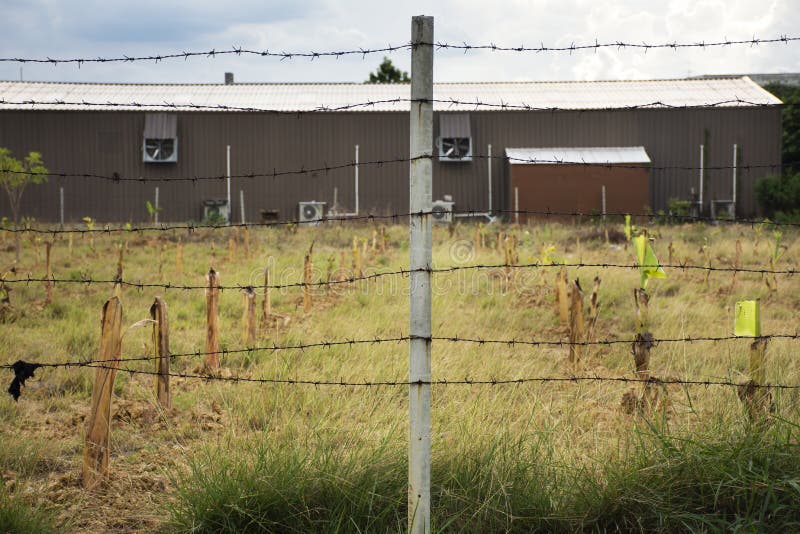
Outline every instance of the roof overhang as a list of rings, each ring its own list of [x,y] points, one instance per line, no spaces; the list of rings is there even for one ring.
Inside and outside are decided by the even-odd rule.
[[[602,165],[625,164],[650,164],[651,161],[643,146],[633,146],[629,147],[551,147],[519,148],[506,148],[506,154],[510,164],[517,165],[522,164],[526,165],[535,164],[543,165],[562,164],[595,164]]]

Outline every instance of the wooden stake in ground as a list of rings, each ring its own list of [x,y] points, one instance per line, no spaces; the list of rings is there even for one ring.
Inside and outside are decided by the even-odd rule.
[[[244,287],[243,302],[244,302],[242,323],[243,325],[243,342],[247,347],[251,347],[255,346],[256,338],[256,293],[252,287]]]
[[[150,309],[151,317],[153,321],[153,343],[155,359],[156,383],[155,381],[157,399],[160,406],[165,409],[171,409],[171,399],[169,383],[170,361],[169,336],[169,328],[167,312],[167,305],[161,297],[156,297]]]
[[[83,457],[82,474],[83,488],[93,489],[107,476],[109,469],[111,406],[111,400],[116,372],[118,368],[121,349],[122,306],[118,298],[113,297],[104,304],[101,322],[101,336],[98,360],[103,362],[101,367],[96,368],[93,388],[90,414],[86,422],[86,432]]]
[[[335,261],[335,256],[329,255],[327,259],[326,280],[329,283],[333,281],[333,273]],[[328,290],[331,286],[327,286]]]
[[[371,249],[373,253],[373,254],[377,252],[377,244],[378,234],[377,229],[373,228],[372,237],[372,242]]]
[[[733,265],[734,270],[732,274],[731,291],[735,290],[736,286],[737,278],[737,270],[741,268],[741,261],[742,249],[741,240],[737,238],[735,245],[735,253]]]
[[[236,242],[234,238],[235,237],[230,237],[229,240],[229,262],[233,262],[235,258],[236,246]]]
[[[637,375],[638,379],[649,380],[650,376],[650,370],[649,366],[650,356],[650,350],[653,345],[653,337],[651,333],[647,332],[648,324],[648,311],[649,297],[644,288],[634,289],[634,296],[636,328],[636,334],[633,346],[633,352]]]
[[[340,258],[339,267],[336,281],[341,282],[347,280],[346,270],[345,265],[345,252],[341,251],[340,254]]]
[[[311,290],[312,276],[312,261],[313,241],[310,247],[304,258],[304,273],[303,296],[304,313],[310,313],[312,304]]]
[[[45,242],[46,260],[46,279],[45,286],[46,296],[45,303],[49,305],[52,301],[53,293],[53,275],[51,263],[51,252],[52,242],[47,241],[49,242]]]
[[[207,287],[205,291],[206,297],[206,320],[205,367],[209,370],[215,370],[219,368],[218,321],[218,306],[220,278],[217,272],[212,267],[207,276]]]
[[[362,258],[360,250],[358,244],[358,238],[354,236],[353,241],[352,251],[353,257],[353,278],[359,278],[363,276],[362,265]]]
[[[569,360],[572,367],[579,365],[582,355],[582,346],[577,344],[584,341],[583,293],[578,279],[576,279],[573,284],[571,292],[570,318],[569,327],[569,339],[570,343]]]
[[[386,227],[381,225],[380,230],[380,240],[379,245],[381,254],[385,254],[387,249],[387,243],[388,239],[386,233]]]
[[[674,265],[673,262],[674,250],[674,246],[672,241],[670,241],[668,248],[668,264],[670,265]]]
[[[556,276],[556,299],[557,309],[559,316],[560,323],[563,325],[568,324],[569,312],[569,307],[567,291],[567,271],[566,267],[562,267]]]
[[[123,271],[123,266],[124,248],[121,243],[118,246],[118,255],[117,272],[115,278],[114,290],[114,294],[117,298],[121,298],[122,289]]]
[[[245,253],[245,257],[249,258],[250,256],[250,242],[249,229],[246,225],[243,229],[243,237]]]
[[[271,299],[270,276],[270,272],[269,267],[266,267],[264,271],[264,296],[262,304],[262,322],[266,323],[267,319],[272,315],[271,306]]]
[[[591,296],[588,320],[588,326],[586,340],[590,342],[596,342],[596,326],[599,310],[599,304],[598,300],[599,294],[599,288],[602,280],[596,276],[594,279],[593,291]]]
[[[181,240],[179,239],[177,244],[176,251],[176,272],[181,275],[183,271],[183,248]]]
[[[162,245],[159,247],[158,264],[158,276],[159,280],[163,280],[163,261],[164,253],[166,246],[167,245]]]

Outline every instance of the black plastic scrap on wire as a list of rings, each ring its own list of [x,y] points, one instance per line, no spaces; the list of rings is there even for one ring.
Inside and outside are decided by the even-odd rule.
[[[20,360],[9,366],[15,375],[7,391],[17,402],[21,394],[21,387],[24,386],[26,380],[34,376],[35,370],[43,366],[37,363],[28,363],[22,360]]]

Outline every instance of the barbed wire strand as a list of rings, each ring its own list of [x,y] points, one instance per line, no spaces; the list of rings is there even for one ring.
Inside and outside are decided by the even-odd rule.
[[[363,166],[380,166],[402,163],[410,163],[417,160],[430,159],[437,161],[453,161],[448,158],[436,155],[426,155],[412,158],[402,157],[357,162],[353,161],[331,165],[325,164],[321,166],[283,170],[274,169],[270,171],[233,174],[229,176],[225,174],[194,176],[128,177],[115,173],[110,175],[94,173],[59,171],[38,172],[5,168],[0,168],[0,173],[30,176],[44,176],[56,178],[69,178],[94,179],[118,183],[181,182],[220,181],[232,179],[276,178],[280,177],[322,173],[328,174],[335,171]],[[694,171],[702,169],[708,171],[737,170],[743,172],[761,169],[780,169],[793,167],[795,164],[785,163],[726,165],[712,165],[703,167],[687,165],[669,165],[631,164],[602,162],[573,161],[562,159],[520,158],[501,155],[493,156],[474,154],[470,158],[474,160],[495,160],[526,164],[563,165],[589,166],[593,168],[643,168],[653,171],[675,170],[680,171]]]
[[[741,383],[725,380],[693,380],[673,378],[641,378],[618,376],[585,375],[581,376],[545,376],[504,379],[493,378],[485,379],[456,379],[420,380],[414,381],[400,380],[350,381],[342,379],[338,380],[307,379],[301,378],[257,378],[237,376],[224,376],[212,374],[186,373],[173,372],[161,373],[157,371],[143,370],[111,365],[89,365],[85,367],[113,370],[126,373],[153,376],[167,376],[177,378],[238,383],[255,383],[260,384],[359,387],[402,386],[419,385],[449,386],[460,385],[512,385],[516,384],[557,382],[566,383],[591,382],[644,383],[666,385],[701,386],[723,386],[742,387]],[[750,387],[762,389],[800,389],[800,384],[757,384],[751,383]],[[38,364],[21,361],[17,364],[37,367]]]
[[[590,341],[544,340],[473,338],[467,338],[456,336],[407,336],[391,337],[393,338],[353,339],[315,342],[290,345],[272,345],[219,350],[215,351],[195,351],[170,354],[164,357],[172,359],[191,357],[200,357],[216,354],[224,358],[236,354],[249,354],[261,352],[275,352],[289,350],[303,351],[316,348],[329,349],[336,347],[352,347],[358,345],[373,345],[391,343],[400,343],[414,339],[454,343],[464,343],[484,345],[495,344],[508,347],[525,346],[546,346],[561,347],[580,346],[585,347],[635,343],[637,339],[609,339]],[[128,362],[155,361],[162,356],[148,355],[104,360],[82,359],[57,362],[35,363],[40,368],[81,367],[116,362]],[[690,336],[674,338],[662,338],[647,340],[656,345],[664,343],[691,343],[737,341],[753,339],[740,336]],[[780,333],[760,336],[760,339],[786,339],[795,340],[800,339],[800,334]],[[2,364],[0,369],[12,369],[14,364]]]
[[[478,44],[418,41],[382,47],[368,48],[361,47],[330,51],[312,51],[300,52],[252,49],[236,46],[224,49],[212,49],[204,51],[188,51],[142,55],[128,55],[124,54],[114,57],[55,58],[48,56],[38,58],[32,57],[1,57],[0,62],[9,63],[77,64],[110,63],[159,62],[174,59],[206,58],[211,59],[221,56],[254,56],[289,60],[297,58],[313,60],[324,58],[333,58],[337,59],[347,56],[360,56],[364,58],[369,55],[390,53],[409,50],[417,46],[432,46],[438,50],[481,51],[504,52],[532,52],[536,53],[561,52],[595,51],[606,48],[644,50],[666,49],[677,50],[682,49],[724,47],[744,45],[753,47],[768,44],[788,44],[798,41],[800,37],[781,35],[772,38],[726,39],[713,41],[679,42],[675,41],[658,43],[613,41],[578,44],[574,42],[564,46],[545,46],[543,43],[537,46],[520,46],[499,45],[494,43]]]
[[[535,262],[520,264],[486,264],[466,265],[432,268],[402,269],[374,273],[337,280],[263,285],[255,284],[239,284],[214,286],[221,291],[231,290],[282,289],[300,287],[317,287],[346,284],[392,276],[406,276],[416,272],[425,272],[431,274],[450,273],[467,270],[503,269],[576,268],[597,268],[604,269],[615,268],[636,270],[641,267],[635,264],[597,263],[546,263]],[[23,278],[4,278],[3,284],[25,284],[38,283],[63,284],[83,284],[88,285],[111,284],[143,290],[149,288],[156,288],[168,290],[189,290],[210,289],[207,284],[202,285],[180,284],[168,282],[163,283],[135,282],[117,278],[109,279],[94,279],[86,276],[80,279],[47,277],[35,277],[28,275]],[[714,272],[755,274],[782,275],[792,276],[800,273],[799,269],[776,269],[733,267],[717,267],[704,265],[682,264],[660,264],[660,267],[681,270],[694,270]]]

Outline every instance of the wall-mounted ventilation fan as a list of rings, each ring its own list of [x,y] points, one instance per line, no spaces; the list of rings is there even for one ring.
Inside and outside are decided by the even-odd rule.
[[[456,137],[452,138],[448,137],[443,137],[440,141],[440,160],[445,161],[470,161],[472,157],[471,142],[471,138],[461,137]]]
[[[144,154],[144,162],[177,162],[177,138],[168,138],[166,139],[145,139]]]

